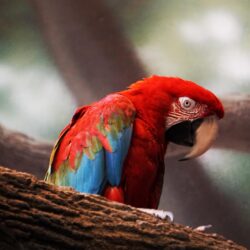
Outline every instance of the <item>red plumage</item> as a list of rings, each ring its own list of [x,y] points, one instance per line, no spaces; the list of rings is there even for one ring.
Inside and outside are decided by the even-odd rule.
[[[96,135],[106,151],[112,152],[112,148],[109,139],[92,125],[98,123],[99,117],[95,110],[100,110],[100,116],[105,109],[105,115],[104,120],[109,118],[113,113],[113,109],[119,107],[119,118],[122,113],[123,123],[133,123],[133,133],[129,149],[123,164],[121,180],[118,186],[113,186],[107,183],[102,192],[103,195],[112,200],[126,203],[136,207],[151,208],[157,208],[159,203],[162,189],[164,173],[164,157],[168,142],[165,137],[166,127],[166,120],[170,111],[172,103],[177,102],[179,97],[188,97],[205,106],[204,113],[198,114],[200,118],[215,114],[221,119],[224,113],[222,104],[214,94],[192,82],[177,78],[153,76],[152,77],[139,81],[129,87],[129,89],[107,97],[89,106],[79,108],[73,117],[71,123],[63,130],[52,154],[52,170],[57,171],[67,158],[69,161],[69,167],[74,169],[76,156],[80,149],[85,147],[84,143],[88,140],[81,130],[88,131],[87,137],[91,131],[91,136]],[[110,132],[109,121],[104,121],[106,131]],[[93,115],[88,115],[89,119],[84,118],[86,113],[87,115],[93,111]],[[135,111],[135,117],[131,114]]]
[[[183,80],[179,78],[153,76],[131,85],[130,89],[119,93],[124,95],[130,99],[136,108],[137,114],[134,123],[133,135],[129,152],[124,165],[124,169],[122,181],[122,185],[125,191],[125,203],[138,207],[157,208],[159,203],[162,190],[164,173],[164,157],[168,142],[165,140],[166,120],[171,104],[180,96],[188,96],[199,102],[203,103],[209,106],[208,112],[205,116],[216,113],[220,119],[224,114],[223,106],[215,95],[209,91],[192,82]]]

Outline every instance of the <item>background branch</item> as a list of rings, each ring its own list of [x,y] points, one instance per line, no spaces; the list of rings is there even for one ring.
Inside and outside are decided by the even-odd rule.
[[[21,133],[15,132],[1,126],[0,127],[0,164],[12,168],[31,173],[42,179],[48,166],[49,156],[52,149],[52,143],[39,141],[29,137]],[[224,148],[246,152],[250,152],[250,135],[248,132],[250,125],[250,114],[245,110],[250,110],[250,96],[246,95],[236,96],[225,98],[223,99],[226,115],[224,119],[220,121],[220,131],[219,136],[213,147]],[[187,148],[170,144],[168,148],[167,157],[172,157],[179,156],[187,151]]]
[[[48,166],[50,153],[52,149],[52,144],[47,142],[38,141],[22,133],[10,130],[0,125],[0,165],[8,166],[8,167],[31,173],[35,175],[40,178],[44,178],[43,177]]]
[[[87,103],[99,98],[108,93],[115,91],[124,89],[128,84],[133,82],[140,78],[145,77],[146,74],[129,41],[123,33],[118,21],[114,17],[104,1],[97,0],[87,1],[76,0],[72,1],[64,0],[42,0],[31,0],[34,6],[46,40],[46,43],[49,47],[60,70],[66,81],[65,81],[71,91],[79,104]]]

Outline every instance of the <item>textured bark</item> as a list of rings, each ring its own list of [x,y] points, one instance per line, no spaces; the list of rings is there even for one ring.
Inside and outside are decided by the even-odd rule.
[[[216,234],[208,234],[195,231],[188,227],[168,222],[142,212],[133,207],[117,203],[110,202],[101,196],[81,194],[71,189],[59,188],[38,180],[31,175],[0,167],[0,243],[1,249],[96,249],[211,249],[246,249]]]
[[[52,149],[52,143],[40,142],[20,133],[14,132],[0,126],[0,164],[19,170],[29,172],[40,178],[43,177],[48,166],[49,156]],[[214,145],[214,147],[221,148],[226,148],[246,152],[250,152],[250,133],[248,133],[250,125],[250,113],[245,111],[250,109],[250,96],[235,96],[233,97],[224,98],[223,102],[225,107],[226,115],[224,119],[220,121],[220,131],[219,136]],[[178,156],[185,153],[188,149],[184,147],[177,146],[170,144],[168,148],[167,157],[171,157]]]
[[[67,0],[42,0],[31,0],[35,7],[46,41],[67,84],[80,105],[97,99],[108,93],[123,89],[130,83],[146,75],[144,70],[133,49],[130,43],[123,33],[122,29],[105,3],[105,1],[97,0],[86,1],[78,0],[71,1]]]

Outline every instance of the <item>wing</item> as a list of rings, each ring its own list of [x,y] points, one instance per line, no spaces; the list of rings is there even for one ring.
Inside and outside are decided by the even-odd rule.
[[[50,165],[45,180],[56,185],[67,186],[71,186],[81,192],[100,194],[107,182],[113,186],[118,186],[121,180],[123,164],[128,152],[131,140],[133,128],[133,123],[135,115],[135,108],[129,99],[119,94],[113,94],[90,106],[80,108],[74,115],[70,124],[62,131],[58,140],[51,154]]]

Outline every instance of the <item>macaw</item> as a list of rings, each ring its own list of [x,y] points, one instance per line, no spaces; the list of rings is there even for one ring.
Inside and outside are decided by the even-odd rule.
[[[47,182],[61,186],[70,186],[80,192],[102,195],[111,200],[142,208],[157,208],[159,203],[163,184],[164,168],[164,156],[169,142],[184,145],[191,147],[190,152],[181,160],[185,160],[199,156],[205,152],[211,145],[215,138],[218,130],[218,119],[223,118],[224,112],[222,104],[216,96],[211,92],[193,82],[174,77],[151,76],[132,84],[126,90],[108,95],[99,101],[95,102],[88,106],[83,106],[77,109],[70,123],[62,130],[51,154],[50,163],[45,179]]]

